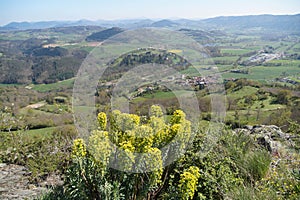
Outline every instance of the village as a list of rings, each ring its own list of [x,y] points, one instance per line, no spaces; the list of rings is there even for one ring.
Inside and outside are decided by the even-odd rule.
[[[208,84],[214,83],[216,82],[216,78],[212,76],[203,77],[201,76],[188,76],[182,75],[180,76],[170,76],[163,80],[160,80],[154,83],[150,83],[136,89],[134,97],[137,97],[142,96],[145,94],[152,93],[156,91],[169,91],[172,89],[165,86],[170,85],[171,85],[177,89],[192,90],[201,90],[206,88]]]

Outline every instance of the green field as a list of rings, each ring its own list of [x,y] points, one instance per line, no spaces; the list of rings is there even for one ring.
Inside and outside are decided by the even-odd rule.
[[[242,88],[243,89],[238,90],[235,92],[230,93],[225,96],[235,99],[238,99],[246,96],[249,95],[255,94],[258,90],[259,89],[250,86],[246,86]]]
[[[73,88],[74,80],[74,78],[73,78],[71,79],[70,79],[62,81],[56,83],[48,84],[43,84],[33,85],[32,89],[33,89],[40,92],[45,92],[57,90],[62,89],[69,89]]]
[[[29,130],[25,130],[23,134],[22,135],[22,139],[27,141],[28,142],[30,140],[34,140],[38,138],[42,139],[49,138],[50,138],[51,135],[56,128],[57,127],[50,127],[46,128],[36,129]]]
[[[233,63],[238,60],[239,57],[237,56],[226,56],[222,57],[215,57],[212,59],[216,62],[223,62],[221,61],[225,62],[229,62]]]
[[[279,60],[276,59],[269,61],[265,64],[278,64],[282,66],[283,67],[287,66],[291,66],[300,67],[300,60],[293,60],[287,59],[283,60],[285,59],[281,59]]]
[[[261,81],[270,81],[280,77],[280,76],[284,74],[288,75],[292,75],[299,74],[300,72],[300,67],[290,64],[291,65],[279,67],[267,66],[257,66],[249,68],[249,74],[243,74],[227,72],[223,74],[222,73],[222,77],[225,79],[230,78],[244,78]]]
[[[236,68],[232,65],[217,65],[219,73],[220,72],[226,72],[230,70]]]
[[[148,99],[171,99],[180,96],[180,97],[185,96],[190,96],[193,92],[194,91],[179,90],[177,92],[176,90],[176,95],[175,97],[175,93],[171,91],[169,92],[157,91],[159,92],[154,92],[151,94],[146,94],[141,97],[135,98],[134,100],[135,102],[140,101],[142,101]]]
[[[28,130],[13,131],[10,133],[15,134],[15,137],[18,137],[16,138],[24,143],[27,143],[39,141],[46,139],[50,139],[52,134],[57,127],[47,127],[49,128],[45,128]],[[0,132],[0,134],[4,134],[8,135],[8,133],[6,132]],[[14,136],[12,135],[11,135],[12,137]]]
[[[223,54],[228,54],[234,56],[240,56],[244,54],[248,53],[252,51],[251,49],[222,49],[221,52]]]

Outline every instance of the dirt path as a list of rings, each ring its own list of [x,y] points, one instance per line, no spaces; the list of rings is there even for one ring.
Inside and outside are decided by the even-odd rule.
[[[40,103],[33,104],[26,106],[26,108],[30,108],[34,109],[39,108],[45,105],[47,103],[43,102],[38,102]]]

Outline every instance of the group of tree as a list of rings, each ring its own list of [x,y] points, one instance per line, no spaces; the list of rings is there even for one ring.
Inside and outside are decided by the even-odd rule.
[[[174,53],[169,52],[162,50],[156,50],[149,48],[135,50],[134,51],[124,54],[115,59],[109,63],[108,62],[108,67],[104,73],[102,77],[106,81],[114,80],[120,78],[122,74],[135,67],[139,65],[151,63],[160,64],[166,65],[173,68],[177,70],[183,70],[188,68],[191,64],[187,60],[180,56]]]
[[[51,83],[67,79],[75,76],[80,66],[87,54],[86,51],[78,49],[71,50],[61,47],[46,47],[43,45],[53,42],[50,38],[45,40],[34,38],[26,40],[0,41],[0,52],[4,55],[0,57],[0,69],[2,73],[0,75],[0,83],[9,84],[47,83]]]

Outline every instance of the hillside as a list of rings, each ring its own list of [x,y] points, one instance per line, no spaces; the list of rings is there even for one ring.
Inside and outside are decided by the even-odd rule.
[[[94,41],[101,42],[115,35],[124,31],[123,29],[117,27],[113,27],[113,28],[108,29],[98,32],[94,33],[90,35],[86,38],[86,41]]]
[[[188,20],[169,21],[164,20],[155,25],[173,29],[196,40],[203,49],[200,56],[193,51],[180,48],[186,41],[174,38],[170,33],[166,38],[177,45],[167,49],[154,47],[129,49],[125,46],[101,42],[106,39],[127,29],[119,28],[106,28],[93,26],[67,27],[0,32],[0,72],[0,124],[0,198],[29,198],[43,192],[41,199],[205,199],[299,199],[300,127],[300,36],[288,32],[270,34],[266,31],[245,29],[227,29],[217,26],[212,29],[199,29],[194,26],[181,28],[179,23],[193,23]],[[101,77],[96,75],[96,86],[84,76],[86,83],[79,85],[75,76],[84,59],[100,44],[117,55],[108,61],[107,66]],[[87,126],[90,135],[86,135],[89,142],[86,147],[78,128]],[[88,96],[81,93],[76,97],[78,84],[84,92],[89,86],[94,86]],[[192,99],[196,100],[195,109],[182,110]],[[123,102],[128,102],[128,110],[120,112],[113,109],[122,109]],[[224,115],[218,111],[214,113],[215,108],[224,109]],[[149,71],[139,67],[144,65],[150,67]],[[138,21],[126,21],[133,26]],[[122,159],[116,166],[115,158]],[[216,83],[215,74],[221,77]],[[190,115],[195,115],[194,121],[190,120]],[[146,157],[138,157],[143,153],[147,153]],[[89,102],[94,102],[92,111]],[[147,20],[141,24],[153,23]],[[239,22],[231,25],[237,27]],[[170,72],[168,67],[177,73]],[[156,167],[155,171],[147,170]],[[191,64],[192,59],[198,60]]]
[[[155,22],[150,25],[152,27],[171,27],[178,26],[179,24],[174,22],[170,20],[161,20],[156,22]]]
[[[86,39],[85,38],[93,33],[103,30],[103,28],[98,26],[71,26],[69,27],[60,27],[41,29],[5,32],[0,33],[0,69],[2,73],[0,75],[0,83],[9,84],[49,83],[52,83],[74,77],[76,74],[78,69],[91,48],[92,44],[86,43],[82,45],[77,45]]]

